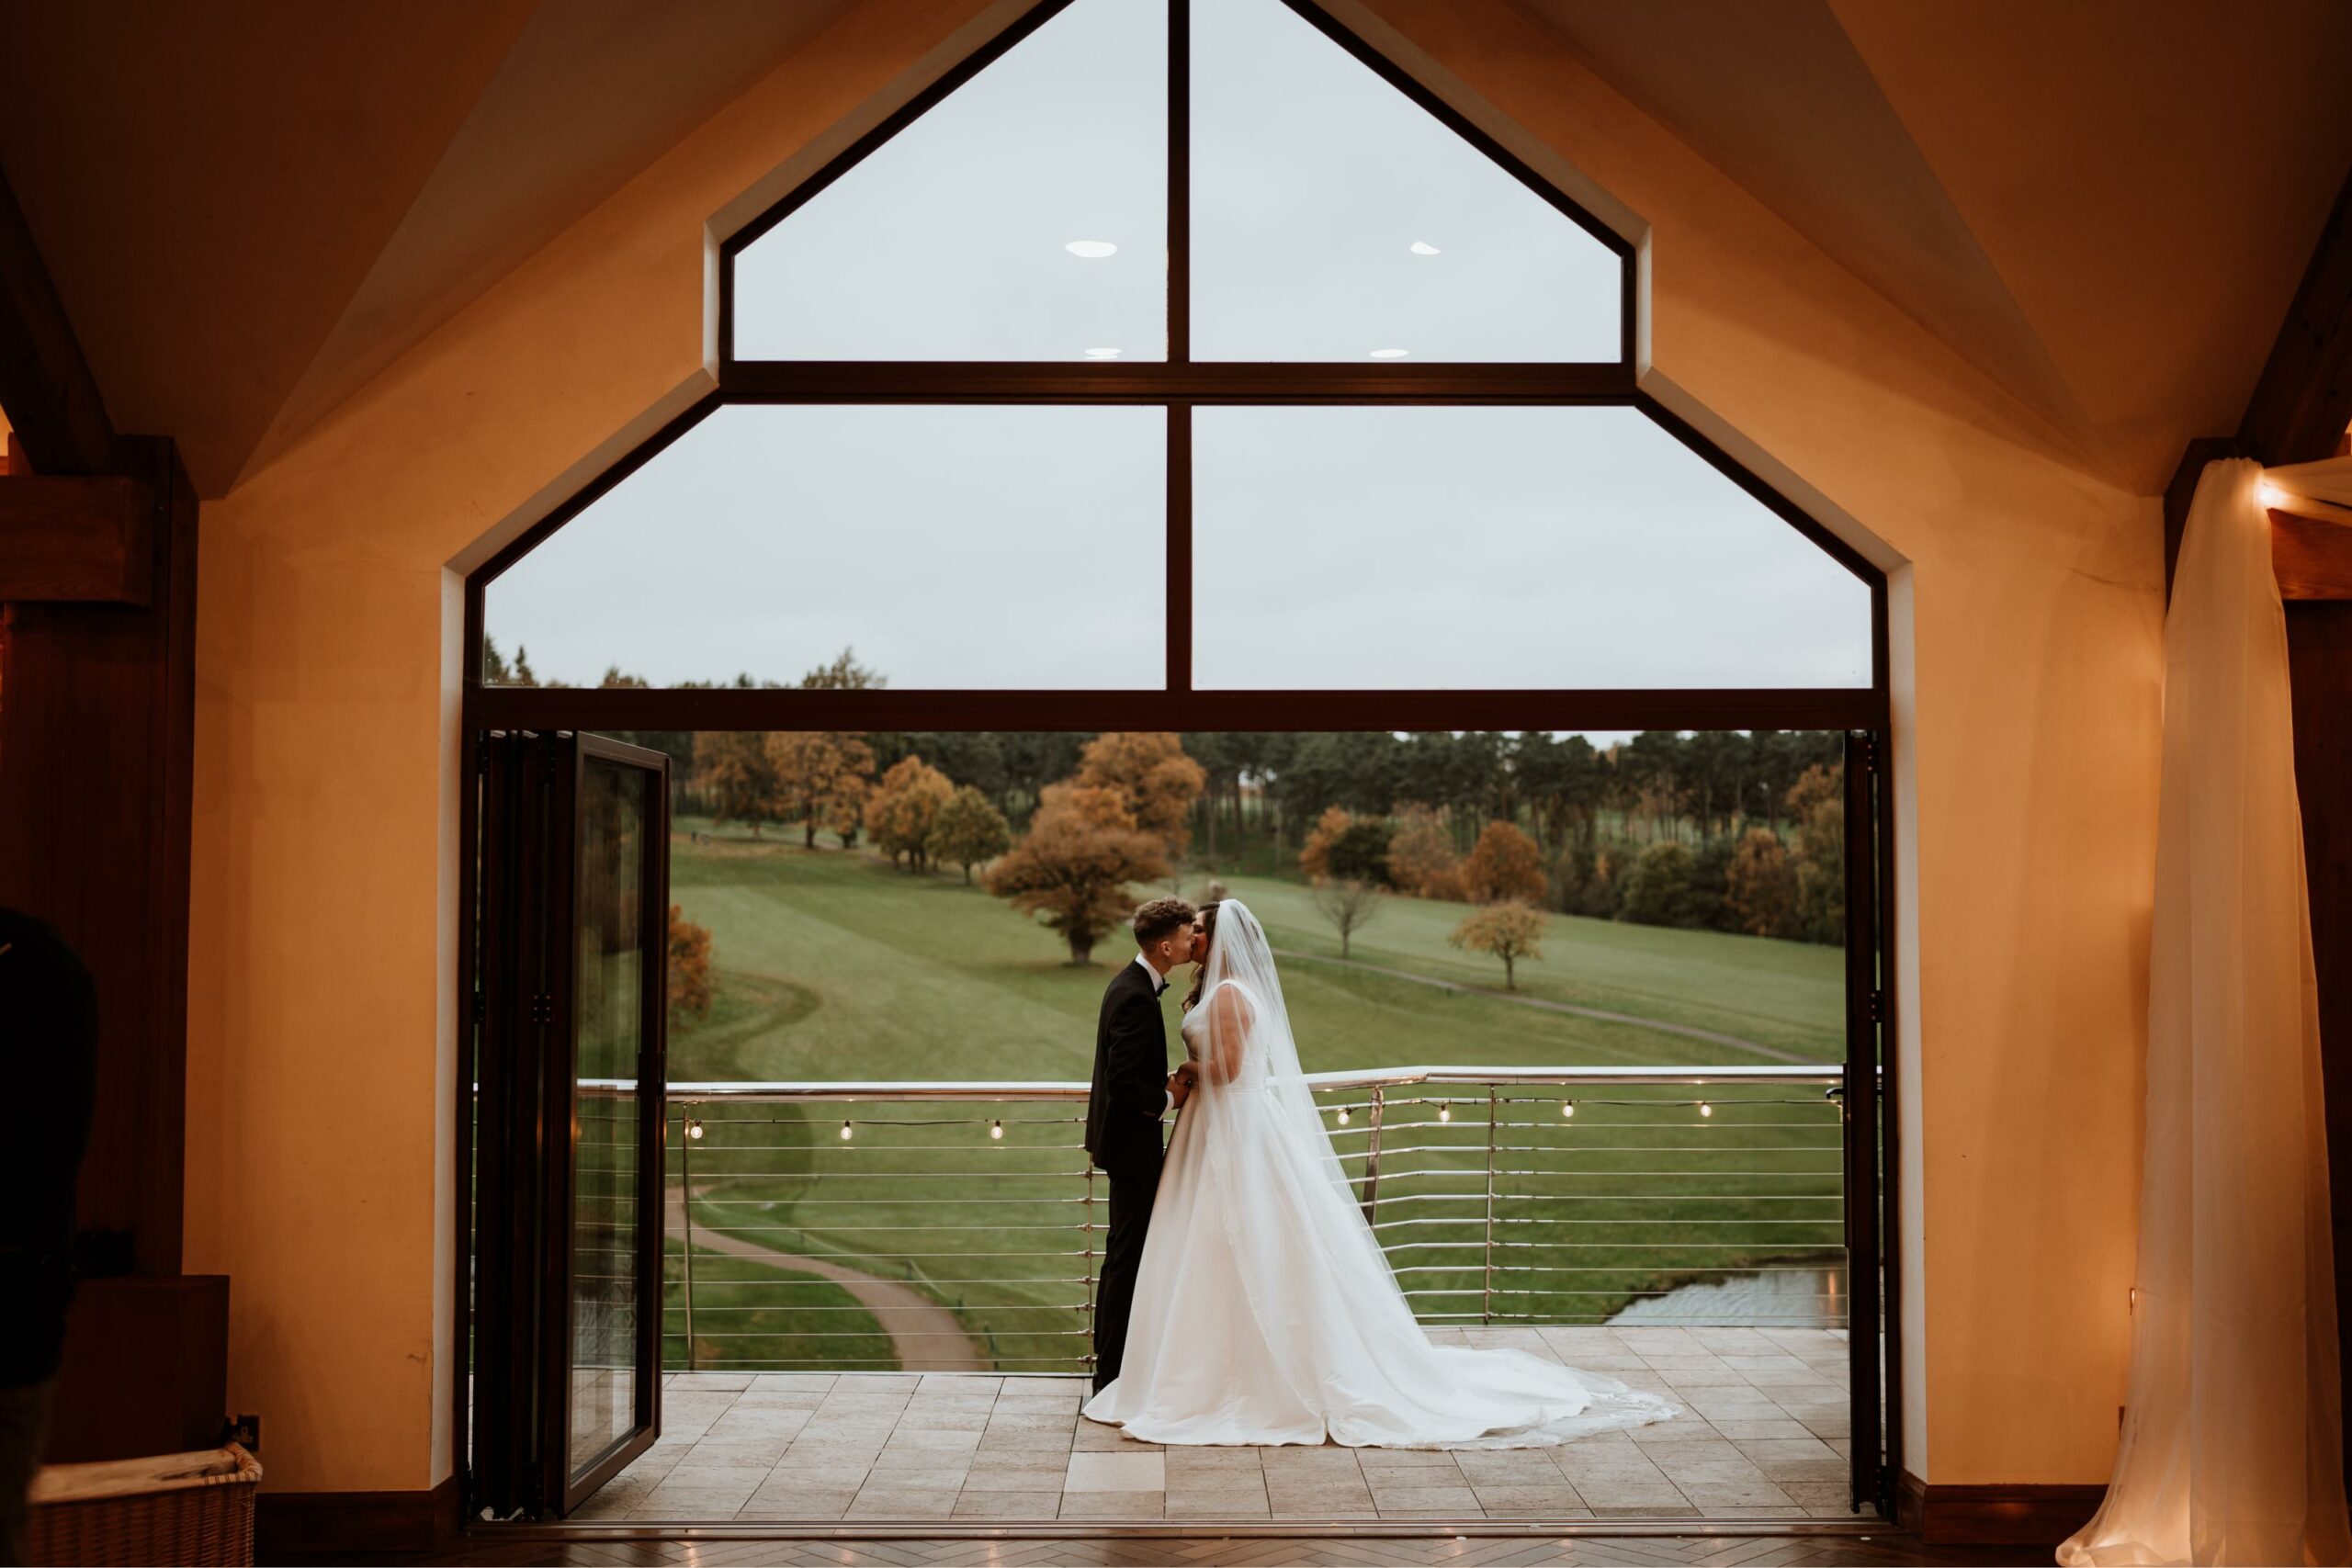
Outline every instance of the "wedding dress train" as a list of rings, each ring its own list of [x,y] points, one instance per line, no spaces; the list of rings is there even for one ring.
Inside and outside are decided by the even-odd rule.
[[[1530,1448],[1665,1419],[1678,1412],[1657,1396],[1517,1350],[1437,1347],[1416,1320],[1363,1214],[1303,1077],[1264,931],[1244,905],[1221,903],[1200,998],[1182,1025],[1188,1053],[1202,1075],[1173,1132],[1147,1237],[1120,1375],[1092,1398],[1083,1414],[1153,1443],[1436,1448]]]

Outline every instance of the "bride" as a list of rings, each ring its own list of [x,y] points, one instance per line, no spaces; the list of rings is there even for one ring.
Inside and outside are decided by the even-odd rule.
[[[1091,1398],[1083,1414],[1159,1444],[1272,1445],[1337,1443],[1351,1447],[1494,1448],[1543,1446],[1677,1415],[1663,1399],[1510,1348],[1481,1350],[1435,1346],[1414,1317],[1358,1205],[1304,1078],[1266,935],[1247,907],[1229,899],[1204,909],[1195,929],[1197,971],[1182,1031],[1197,1081],[1173,1133],[1146,1239],[1120,1376]]]

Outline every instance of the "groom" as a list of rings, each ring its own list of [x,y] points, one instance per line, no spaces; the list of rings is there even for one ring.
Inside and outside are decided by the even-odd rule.
[[[1113,976],[1102,999],[1084,1145],[1094,1165],[1109,1176],[1108,1228],[1098,1286],[1093,1327],[1096,1364],[1093,1386],[1097,1393],[1119,1375],[1136,1281],[1163,1158],[1161,1119],[1187,1099],[1192,1085],[1189,1065],[1170,1074],[1160,998],[1170,968],[1193,960],[1195,908],[1180,898],[1161,898],[1144,904],[1133,918],[1139,955]]]

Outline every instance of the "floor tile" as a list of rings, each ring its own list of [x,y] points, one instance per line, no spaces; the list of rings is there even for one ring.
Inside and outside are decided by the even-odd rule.
[[[1074,1453],[1070,1457],[1062,1488],[1067,1493],[1123,1493],[1159,1492],[1166,1490],[1164,1461],[1160,1452],[1128,1454]]]
[[[1156,1490],[1126,1492],[1064,1492],[1058,1517],[1067,1519],[1155,1519],[1164,1517],[1164,1493]]]

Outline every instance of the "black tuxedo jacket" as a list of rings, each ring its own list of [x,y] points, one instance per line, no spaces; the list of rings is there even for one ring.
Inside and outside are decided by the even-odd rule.
[[[1163,1155],[1161,1122],[1166,1104],[1167,1042],[1153,976],[1143,964],[1130,959],[1109,982],[1102,999],[1084,1145],[1096,1167],[1114,1175],[1155,1176]]]

